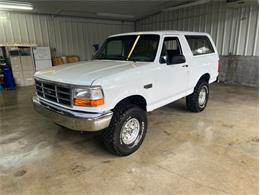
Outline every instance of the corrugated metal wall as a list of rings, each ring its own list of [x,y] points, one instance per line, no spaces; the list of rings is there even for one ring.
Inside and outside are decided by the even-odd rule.
[[[230,54],[235,55],[258,56],[259,50],[259,43],[258,8],[258,4],[245,5],[238,7],[227,6],[227,4],[222,2],[215,2],[206,4],[167,12],[163,12],[136,22],[136,31],[157,30],[176,30],[193,31],[206,32],[210,33],[217,46],[220,55],[226,55]]]
[[[96,20],[79,18],[65,17],[55,17],[44,15],[35,15],[6,12],[0,14],[0,45],[9,44],[36,44],[39,46],[49,46],[52,48],[56,48],[56,55],[79,55],[82,60],[90,59],[93,51],[92,48],[92,44],[97,43],[101,44],[108,35],[124,32],[134,31],[134,24],[135,23],[105,20]]]

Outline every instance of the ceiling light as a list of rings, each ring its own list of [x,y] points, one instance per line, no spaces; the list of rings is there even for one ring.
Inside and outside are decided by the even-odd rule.
[[[131,15],[116,14],[112,13],[96,13],[97,16],[111,17],[118,18],[125,18],[132,19],[135,17]]]
[[[207,3],[211,0],[198,0],[200,1],[196,1],[189,3],[181,5],[168,8],[161,10],[165,12],[175,10],[184,8],[191,7]]]
[[[33,6],[31,4],[23,3],[14,3],[0,2],[0,11],[1,9],[8,10],[10,9],[15,10],[33,10]]]

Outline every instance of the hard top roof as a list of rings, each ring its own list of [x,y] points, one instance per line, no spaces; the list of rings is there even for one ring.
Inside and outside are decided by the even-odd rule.
[[[142,35],[147,34],[164,35],[205,35],[209,36],[209,34],[204,32],[199,32],[183,31],[168,30],[165,30],[161,31],[148,31],[136,32],[122,33],[109,36],[110,37],[118,36],[133,35]]]

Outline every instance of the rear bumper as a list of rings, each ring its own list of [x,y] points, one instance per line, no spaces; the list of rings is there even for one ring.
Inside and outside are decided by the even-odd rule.
[[[33,102],[34,109],[39,113],[44,116],[50,119],[56,123],[73,130],[84,131],[96,131],[101,130],[108,127],[110,123],[113,114],[112,110],[105,113],[91,113],[79,111],[74,111],[66,109],[46,102],[41,100],[36,96],[33,96],[32,100]]]

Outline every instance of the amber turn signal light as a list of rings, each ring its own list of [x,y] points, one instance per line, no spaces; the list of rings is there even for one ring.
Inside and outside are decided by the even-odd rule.
[[[73,101],[74,105],[79,106],[88,106],[95,107],[101,105],[105,104],[104,103],[104,99],[91,100],[76,98],[74,98]]]

